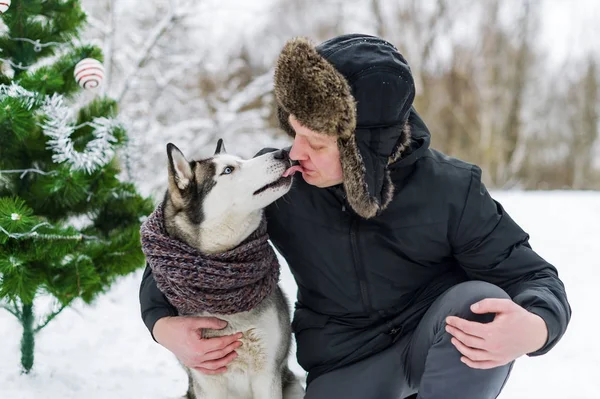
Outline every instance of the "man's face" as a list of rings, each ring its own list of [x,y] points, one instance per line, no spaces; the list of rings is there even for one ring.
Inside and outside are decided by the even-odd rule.
[[[290,158],[299,162],[303,170],[302,172],[303,178],[307,183],[321,188],[333,186],[339,184],[343,181],[343,176],[337,139],[327,135],[313,131],[300,124],[293,115],[289,115],[289,123],[296,133],[293,145],[290,151]]]

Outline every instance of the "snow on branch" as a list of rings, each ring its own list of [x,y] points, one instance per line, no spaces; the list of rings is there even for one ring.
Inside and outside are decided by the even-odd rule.
[[[170,3],[169,10],[167,14],[157,25],[155,29],[150,35],[146,41],[135,62],[134,65],[123,79],[123,84],[117,95],[114,97],[119,104],[129,89],[133,78],[138,74],[140,70],[146,63],[149,59],[152,51],[162,36],[171,29],[172,29],[175,23],[189,12],[184,5],[176,8],[171,0]]]
[[[105,23],[103,21],[99,20],[92,16],[92,15],[88,14],[87,17],[87,21],[90,27],[91,27],[98,30],[99,31],[104,35],[108,35],[109,33],[109,28],[105,27]]]
[[[272,69],[262,75],[257,77],[241,91],[235,93],[228,102],[230,112],[238,112],[243,109],[243,108],[257,99],[271,92],[273,87],[274,70]]]

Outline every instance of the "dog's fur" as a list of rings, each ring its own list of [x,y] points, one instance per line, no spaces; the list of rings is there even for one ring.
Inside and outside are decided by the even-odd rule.
[[[221,139],[212,158],[189,162],[180,150],[171,143],[167,147],[169,162],[169,184],[164,203],[165,228],[170,236],[182,241],[204,253],[217,253],[229,250],[237,246],[256,230],[263,216],[263,208],[287,193],[291,186],[292,177],[281,177],[292,164],[281,152],[273,152],[248,160],[226,154]],[[224,330],[203,330],[203,337],[207,338],[243,332],[242,346],[236,350],[238,357],[229,365],[226,373],[217,375],[207,375],[186,367],[189,378],[188,399],[301,399],[304,394],[303,387],[287,367],[291,341],[291,330],[288,301],[278,285],[273,293],[251,311],[228,315],[220,315],[205,313],[195,316],[212,316],[225,320],[228,324]]]

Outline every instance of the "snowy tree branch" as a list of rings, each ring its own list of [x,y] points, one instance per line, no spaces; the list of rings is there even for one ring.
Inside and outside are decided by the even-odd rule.
[[[109,90],[112,83],[114,56],[114,43],[116,28],[115,30],[116,13],[115,0],[109,0],[108,7],[109,16],[108,27],[106,30],[105,36],[104,53],[105,83],[102,87],[102,94],[105,95]]]
[[[95,29],[99,30],[103,35],[107,35],[110,31],[104,26],[105,24],[101,21],[88,14],[87,17],[87,21],[90,26]]]
[[[157,26],[153,33],[149,36],[138,57],[134,64],[134,66],[128,73],[123,80],[123,84],[119,92],[115,97],[119,104],[129,89],[132,80],[149,59],[152,51],[162,36],[172,28],[174,24],[181,16],[181,14],[175,11],[171,1],[169,12]]]
[[[257,77],[242,90],[234,94],[228,102],[229,111],[234,112],[240,112],[243,108],[257,99],[262,97],[272,91],[274,70],[270,70],[266,73]]]

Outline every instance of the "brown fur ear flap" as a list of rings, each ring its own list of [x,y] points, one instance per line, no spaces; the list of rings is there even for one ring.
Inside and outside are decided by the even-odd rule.
[[[388,160],[388,165],[392,164],[399,160],[403,154],[408,148],[410,144],[411,140],[411,134],[410,125],[408,119],[407,119],[402,126],[402,132],[400,137],[396,144],[394,149]]]
[[[369,195],[369,192],[365,178],[366,174],[366,170],[356,142],[355,136],[352,136],[346,140],[339,139],[338,144],[344,179],[343,183],[348,202],[354,211],[360,216],[366,219],[374,217],[386,208],[393,197],[394,187],[389,174],[389,171],[385,171],[385,175],[381,198],[383,202],[381,203],[375,198]]]
[[[356,126],[356,105],[349,85],[345,78],[324,58],[316,51],[315,46],[305,38],[295,38],[286,43],[279,56],[275,70],[274,85],[275,96],[278,104],[282,110],[281,115],[292,114],[303,125],[314,131],[337,137],[348,138],[353,134]]]
[[[282,107],[278,105],[277,108],[277,115],[279,122],[280,126],[290,137],[294,138],[295,136],[295,132],[293,128],[291,126],[289,122],[289,118],[290,114],[284,110],[283,109]]]
[[[340,158],[342,166],[344,178],[344,188],[346,192],[348,201],[354,211],[359,215],[367,219],[375,216],[387,208],[393,197],[394,191],[394,187],[389,170],[385,170],[385,175],[381,193],[381,203],[375,198],[371,196],[370,197],[365,177],[367,173],[355,139],[355,135],[347,140],[338,139],[338,146],[340,150]],[[399,160],[410,144],[411,138],[410,126],[408,120],[401,127],[402,131],[395,148],[388,160],[388,166]]]

